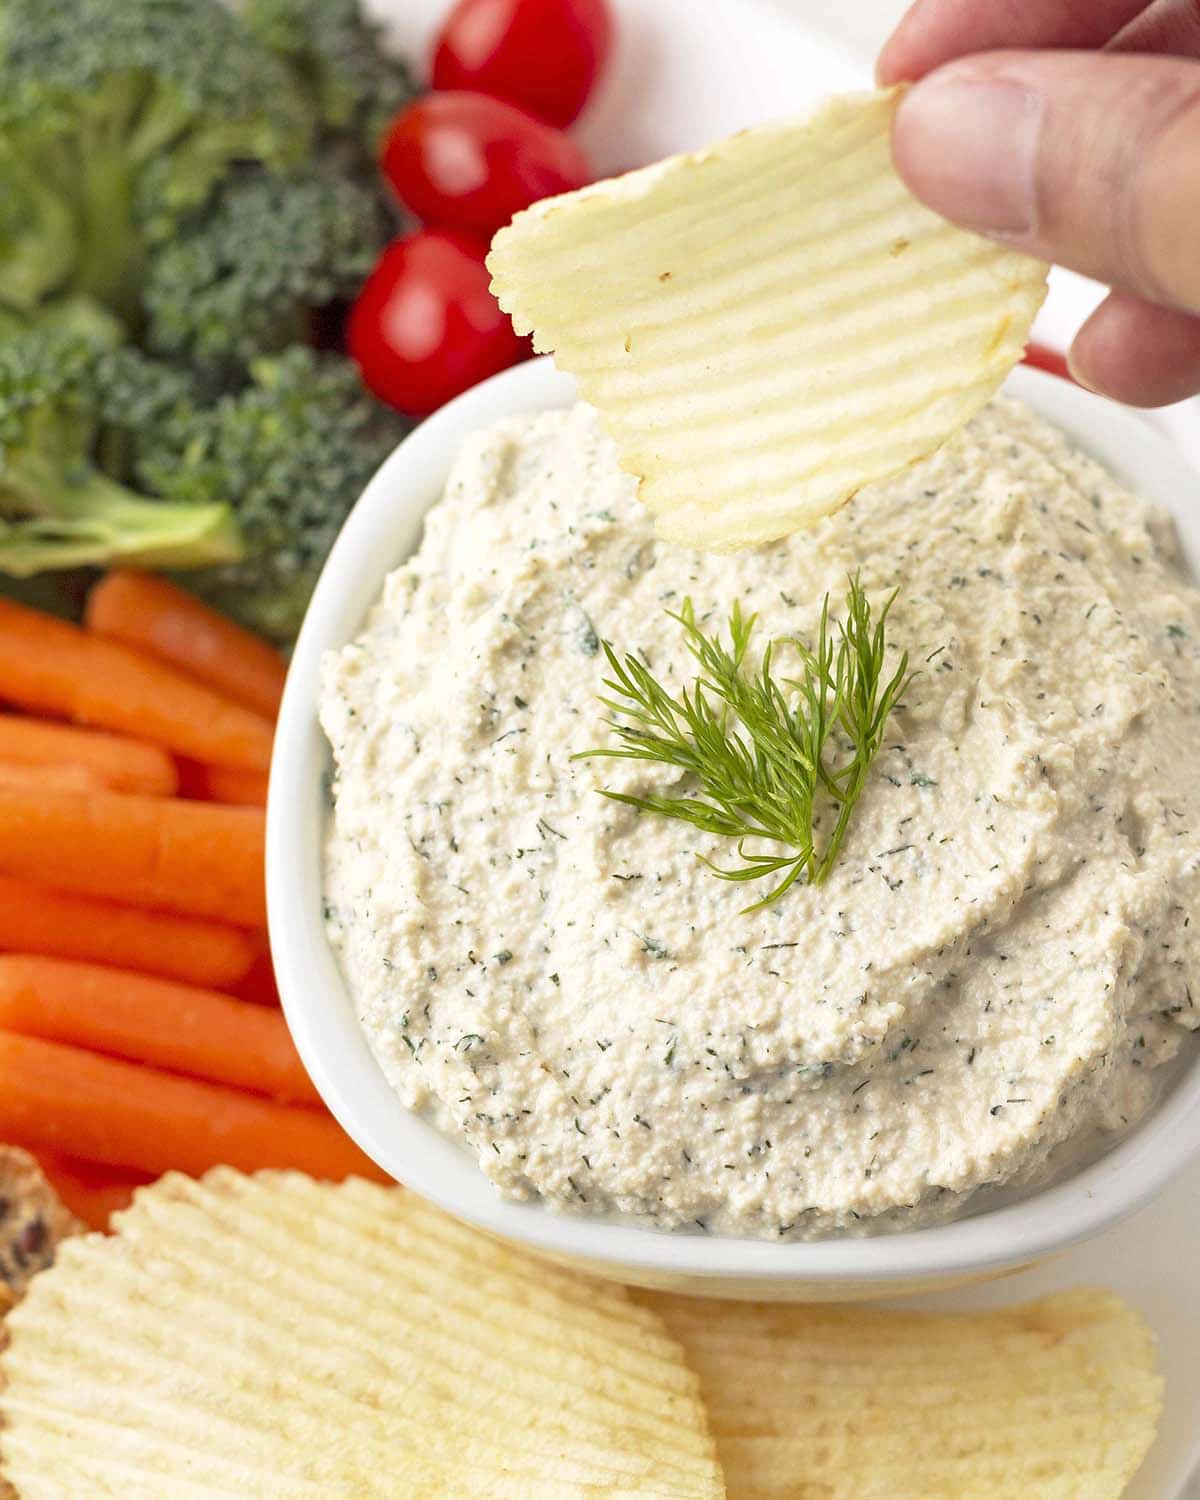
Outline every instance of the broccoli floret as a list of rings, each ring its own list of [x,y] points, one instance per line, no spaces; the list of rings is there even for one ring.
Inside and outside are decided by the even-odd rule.
[[[0,305],[0,339],[19,333],[37,329],[54,330],[95,340],[104,345],[117,345],[124,336],[124,326],[116,316],[101,304],[84,295],[67,295],[49,299],[27,313],[21,313]]]
[[[254,358],[305,340],[310,331],[311,313],[356,293],[387,239],[389,227],[382,201],[373,188],[322,166],[280,178],[257,170],[235,178],[221,194],[212,213],[199,220],[156,256],[145,285],[146,339],[152,349],[215,374],[238,374]]]
[[[149,411],[160,415],[188,400],[183,378],[130,350],[110,349],[94,340],[64,330],[40,328],[15,334],[0,342],[0,571],[19,578],[54,569],[127,563],[149,567],[194,568],[241,557],[241,538],[230,506],[222,503],[162,503],[134,492],[98,466],[105,441],[140,422]]]
[[[285,60],[311,100],[325,131],[354,137],[371,160],[375,160],[380,138],[391,117],[411,100],[416,91],[414,81],[403,63],[382,51],[379,30],[364,17],[360,0],[246,0],[241,14],[246,25],[264,46]]]
[[[147,243],[169,236],[184,217],[202,204],[233,162],[252,161],[283,168],[303,158],[311,142],[310,107],[288,68],[250,36],[218,0],[0,0],[0,199],[32,203],[25,235],[11,212],[0,230],[0,269],[20,268],[19,293],[24,298],[63,288],[89,293],[134,322]]]
[[[75,215],[68,200],[38,181],[37,173],[10,152],[4,139],[0,136],[0,312],[21,317],[33,313],[41,303],[69,282],[75,271],[79,247]]]
[[[189,575],[187,585],[221,610],[282,645],[294,639],[318,575],[341,524],[364,485],[407,428],[401,417],[366,394],[355,366],[346,359],[300,347],[252,364],[253,384],[207,408],[161,424],[142,446],[138,470],[143,482],[172,502],[205,505],[231,499],[245,538],[246,553],[242,561]]]

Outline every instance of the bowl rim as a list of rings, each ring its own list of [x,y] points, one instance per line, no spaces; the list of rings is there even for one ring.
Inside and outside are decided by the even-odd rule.
[[[541,1203],[502,1199],[465,1150],[401,1104],[371,1053],[323,929],[321,872],[328,750],[315,717],[322,655],[355,635],[386,574],[417,546],[425,512],[440,494],[459,444],[467,434],[503,416],[567,405],[574,397],[574,383],[544,358],[507,370],[458,397],[404,439],[374,474],[344,525],[318,582],[294,652],[278,720],[268,799],[266,843],[268,926],[284,1013],[301,1058],[331,1112],[366,1154],[405,1185],[466,1222],[553,1256],[639,1276],[782,1283],[903,1285],[938,1278],[970,1278],[1018,1266],[1078,1243],[1143,1207],[1200,1149],[1200,1058],[1195,1059],[1154,1110],[1102,1157],[1064,1180],[1013,1202],[945,1223],[865,1237],[779,1242],[664,1230],[553,1211]],[[1040,371],[1021,366],[1009,378],[1005,390],[1028,401],[1126,480],[1171,510],[1192,572],[1200,577],[1200,506],[1194,521],[1174,497],[1200,488],[1196,474],[1177,450],[1131,411]]]

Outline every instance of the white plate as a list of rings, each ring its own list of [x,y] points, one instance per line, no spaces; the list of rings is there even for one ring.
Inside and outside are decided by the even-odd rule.
[[[763,0],[613,0],[619,14],[619,52],[613,74],[581,125],[580,134],[600,169],[608,173],[709,141],[742,126],[798,111],[816,96],[869,82],[869,63]],[[1156,1444],[1125,1500],[1175,1500],[1200,1455],[1200,1278],[1194,1267],[1200,1244],[1200,1164],[1196,1165],[1146,1209],[1111,1232],[1040,1267],[985,1287],[921,1299],[924,1306],[961,1308],[1003,1304],[1064,1287],[1098,1284],[1113,1288],[1139,1307],[1156,1328],[1167,1385],[1167,1408]],[[386,21],[409,56],[424,56],[429,37],[447,7],[446,0],[366,0],[369,10]],[[1081,279],[1056,272],[1053,292],[1037,328],[1041,337],[1060,346],[1096,297],[1095,288]],[[1186,403],[1154,418],[1200,463],[1200,426],[1195,403]],[[791,11],[802,10],[801,0],[791,0]]]

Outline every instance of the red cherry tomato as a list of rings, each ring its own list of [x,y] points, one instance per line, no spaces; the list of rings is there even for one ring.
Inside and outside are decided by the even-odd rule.
[[[583,186],[593,178],[585,155],[567,135],[514,105],[475,92],[429,93],[398,115],[387,136],[382,151],[383,170],[402,203],[424,221],[490,236],[520,210],[539,199]]]
[[[346,333],[349,353],[359,366],[366,384],[382,400],[413,417],[423,417],[479,381],[521,360],[527,352],[527,342],[519,338],[489,290],[490,277],[484,263],[487,244],[461,232],[424,230],[396,239],[385,249],[352,308]]]
[[[1073,379],[1070,373],[1065,355],[1048,346],[1033,342],[1028,345],[1023,356],[1023,362],[1058,376],[1069,381]]]
[[[435,43],[431,79],[435,90],[472,89],[521,105],[553,125],[567,126],[583,108],[610,53],[613,29],[608,0],[457,0]]]

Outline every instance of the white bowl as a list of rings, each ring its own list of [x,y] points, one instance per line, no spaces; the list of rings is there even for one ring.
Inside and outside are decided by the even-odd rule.
[[[353,638],[391,569],[417,547],[426,510],[438,499],[461,441],[469,432],[505,416],[569,404],[574,384],[543,358],[503,373],[465,394],[421,425],[381,466],[350,516],[324,569],[293,656],[277,731],[267,819],[267,890],[271,941],[285,1013],[301,1057],[331,1111],[365,1152],[401,1182],[466,1221],[553,1258],[631,1283],[727,1296],[829,1300],[882,1297],[955,1285],[1020,1267],[1095,1234],[1145,1204],[1200,1148],[1200,1064],[1193,1060],[1151,1115],[1100,1159],[1067,1179],[1016,1202],[939,1226],[866,1238],[784,1243],[663,1232],[620,1222],[556,1213],[538,1204],[501,1199],[465,1151],[400,1104],[372,1056],[324,931],[321,909],[328,750],[316,718],[321,655]],[[1006,388],[1028,401],[1137,489],[1173,510],[1192,572],[1200,576],[1200,481],[1177,452],[1134,414],[1037,370],[1021,367]]]

